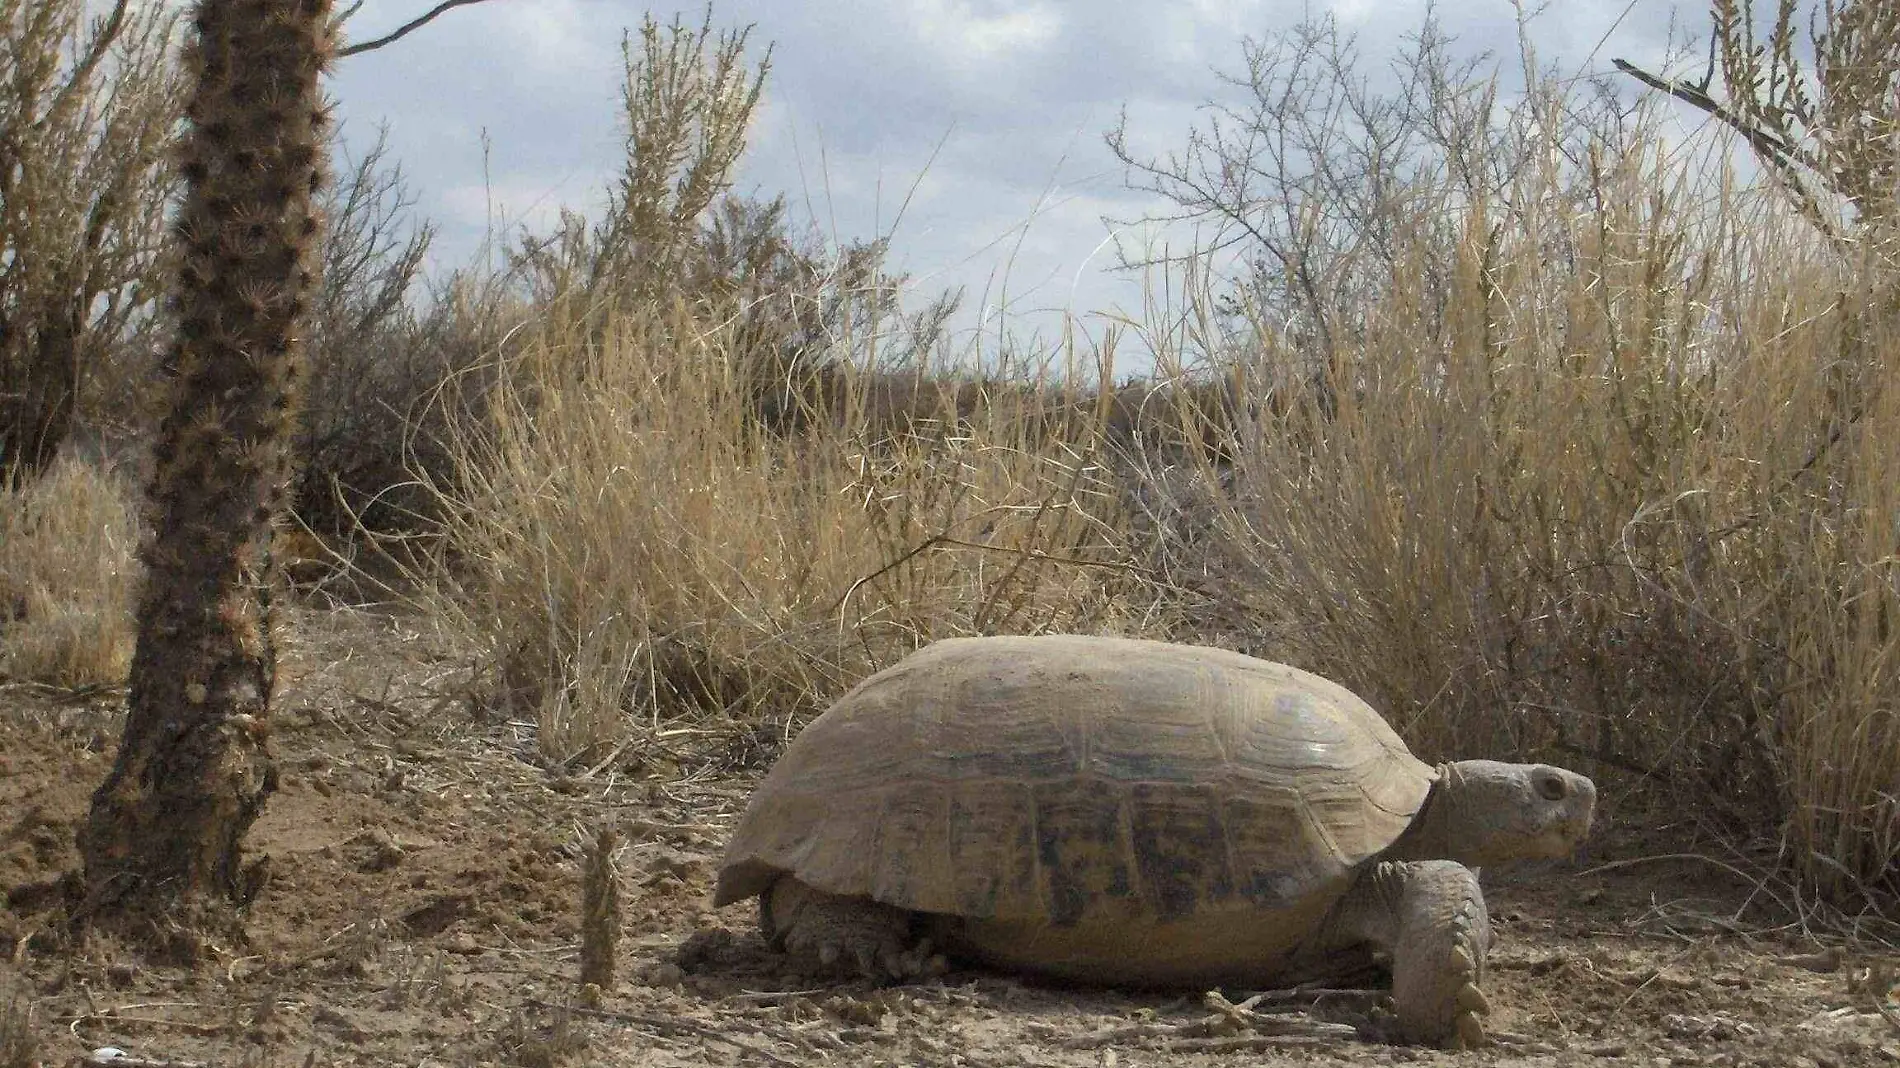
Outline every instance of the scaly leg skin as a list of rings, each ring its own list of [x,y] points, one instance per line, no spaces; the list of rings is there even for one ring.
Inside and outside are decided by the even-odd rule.
[[[1350,893],[1342,917],[1346,930],[1387,951],[1392,959],[1393,995],[1401,1040],[1453,1049],[1472,1049],[1488,1043],[1482,1019],[1491,1010],[1481,989],[1492,932],[1476,873],[1456,862],[1437,860],[1402,863],[1379,863]]]
[[[942,974],[946,968],[942,956],[932,954],[929,941],[912,939],[912,913],[863,897],[841,896],[820,891],[789,875],[781,878],[760,899],[760,927],[770,947],[816,963],[826,972],[854,971],[867,978],[905,980]]]

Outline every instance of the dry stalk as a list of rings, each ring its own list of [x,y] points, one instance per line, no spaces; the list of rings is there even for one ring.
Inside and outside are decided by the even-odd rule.
[[[616,955],[621,912],[619,883],[613,854],[617,843],[615,832],[604,825],[597,832],[595,840],[586,856],[583,880],[580,958],[580,981],[583,999],[595,1001],[613,990]]]

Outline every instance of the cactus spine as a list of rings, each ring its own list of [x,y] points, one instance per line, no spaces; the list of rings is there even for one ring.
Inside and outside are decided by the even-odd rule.
[[[315,291],[321,223],[312,197],[325,179],[326,113],[318,79],[334,53],[329,0],[198,0],[184,60],[195,82],[178,160],[187,190],[175,222],[174,335],[163,364],[173,390],[147,494],[152,532],[142,552],[146,570],[130,684],[129,714],[115,766],[94,795],[89,820],[79,834],[86,893],[75,919],[99,917],[209,919],[253,894],[261,872],[241,864],[242,839],[277,782],[265,728],[275,678],[269,557],[273,519],[284,502],[290,467],[288,448],[299,391],[302,325]]]

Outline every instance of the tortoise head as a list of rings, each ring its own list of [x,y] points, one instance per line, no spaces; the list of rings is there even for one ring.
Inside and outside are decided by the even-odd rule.
[[[1517,860],[1559,858],[1573,854],[1590,830],[1597,794],[1592,780],[1582,775],[1550,765],[1509,763],[1486,760],[1464,760],[1441,765],[1439,779],[1414,831],[1408,852],[1419,858],[1451,859],[1473,867]]]

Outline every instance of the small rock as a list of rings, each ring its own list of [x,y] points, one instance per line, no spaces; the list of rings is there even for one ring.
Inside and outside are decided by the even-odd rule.
[[[666,879],[688,882],[708,869],[708,863],[705,857],[669,849],[662,849],[641,860],[647,874],[642,884],[647,885]]]
[[[360,856],[357,865],[358,869],[365,872],[380,872],[396,867],[404,859],[405,851],[388,833],[378,828],[372,828],[355,835],[344,843]]]
[[[684,970],[677,964],[671,961],[662,961],[655,963],[646,969],[643,978],[646,985],[663,988],[678,988],[686,978]]]
[[[710,970],[731,962],[740,951],[740,941],[731,930],[722,927],[697,930],[680,944],[675,956],[678,966],[688,974]]]

